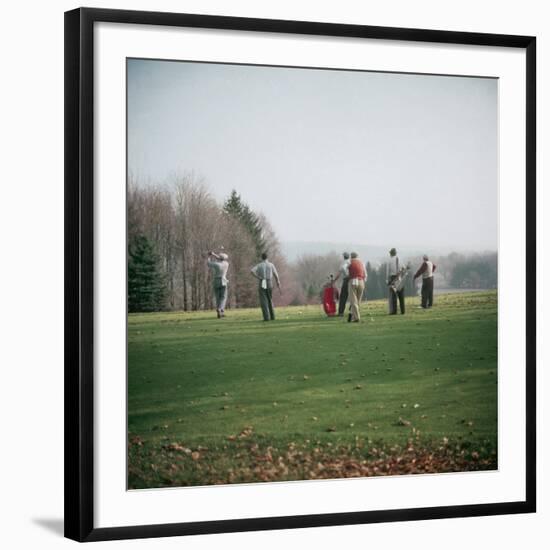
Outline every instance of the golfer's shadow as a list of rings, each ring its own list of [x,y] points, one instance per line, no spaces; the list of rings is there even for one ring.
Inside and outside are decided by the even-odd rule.
[[[33,518],[32,520],[34,524],[38,525],[43,528],[55,534],[62,536],[64,535],[64,522],[63,518]]]

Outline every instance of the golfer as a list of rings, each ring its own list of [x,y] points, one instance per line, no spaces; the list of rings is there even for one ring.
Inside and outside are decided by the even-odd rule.
[[[392,248],[389,252],[390,258],[386,265],[386,283],[388,286],[388,304],[389,314],[393,315],[397,314],[397,301],[399,300],[401,314],[405,314],[405,299],[404,294],[405,292],[404,285],[394,285],[394,282],[401,277],[401,268],[399,259],[395,248]]]
[[[350,314],[347,321],[356,322],[360,322],[360,305],[365,288],[366,274],[365,267],[359,258],[357,252],[352,252],[349,267],[349,276],[348,289],[350,300]]]
[[[212,273],[214,299],[216,306],[217,318],[221,318],[225,317],[225,306],[227,298],[227,290],[228,280],[226,276],[229,266],[227,254],[223,253],[217,254],[211,251],[208,254],[207,264]]]
[[[251,272],[255,278],[259,280],[259,294],[260,304],[264,321],[275,320],[275,315],[272,300],[273,279],[275,279],[278,288],[281,290],[279,275],[274,265],[268,261],[268,257],[266,253],[261,254],[262,261],[252,268]]]
[[[342,317],[344,314],[346,305],[348,298],[348,292],[350,256],[348,252],[344,252],[342,255],[344,260],[340,268],[338,273],[334,279],[336,282],[342,276],[342,282],[340,292],[338,311],[338,316]]]
[[[414,276],[414,280],[415,280],[422,275],[421,302],[421,307],[425,309],[431,308],[433,306],[433,302],[434,280],[433,275],[437,266],[430,261],[428,255],[424,254],[422,264]]]

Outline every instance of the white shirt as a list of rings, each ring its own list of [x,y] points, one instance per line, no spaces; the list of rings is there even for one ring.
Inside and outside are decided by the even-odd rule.
[[[340,268],[340,273],[343,278],[345,278],[349,277],[349,269],[350,261],[349,259],[344,261]]]
[[[425,261],[426,267],[425,271],[421,274],[423,279],[429,278],[433,276],[433,264],[431,261],[427,260]]]
[[[221,286],[227,286],[228,281],[226,277],[229,265],[228,261],[224,260],[220,261],[210,260],[207,261],[207,265],[211,268],[213,277],[221,279]]]
[[[266,280],[268,289],[271,287],[271,280],[273,276],[279,285],[279,276],[277,271],[275,267],[272,263],[267,260],[264,260],[252,268],[251,270],[259,279]]]
[[[397,256],[393,257],[392,256],[386,265],[386,278],[389,279],[390,277],[398,274],[400,268],[399,264],[399,260]]]

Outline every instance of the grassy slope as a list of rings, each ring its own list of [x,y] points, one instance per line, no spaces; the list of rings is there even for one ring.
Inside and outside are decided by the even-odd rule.
[[[363,323],[351,324],[324,316],[319,306],[279,308],[277,322],[262,323],[259,310],[230,311],[224,320],[216,320],[211,312],[142,314],[129,316],[128,349],[128,427],[130,436],[154,444],[176,441],[188,446],[217,445],[250,426],[256,434],[278,443],[313,440],[336,445],[358,439],[403,445],[414,426],[427,441],[451,440],[484,442],[494,447],[497,433],[497,292],[439,296],[435,308],[427,311],[410,307],[418,301],[411,298],[406,316],[387,316],[385,302],[371,302],[362,306]]]

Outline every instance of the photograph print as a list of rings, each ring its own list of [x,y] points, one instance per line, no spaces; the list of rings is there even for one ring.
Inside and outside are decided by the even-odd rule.
[[[127,60],[127,485],[129,490],[174,487],[448,473],[498,470],[498,82],[496,78],[213,63],[131,58]]]

